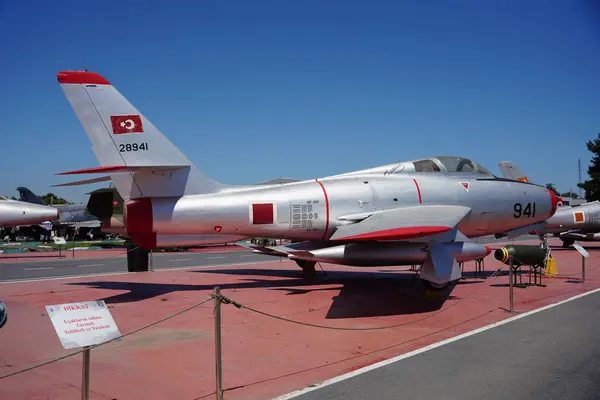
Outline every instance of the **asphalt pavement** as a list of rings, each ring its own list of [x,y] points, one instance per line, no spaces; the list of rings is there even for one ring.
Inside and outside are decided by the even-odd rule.
[[[533,399],[564,400],[600,399],[600,344],[597,339],[600,328],[600,293],[595,293],[428,351],[296,397],[297,400],[328,399],[406,399],[481,399],[492,400],[496,399],[527,400]]]
[[[126,258],[124,255],[116,256],[112,255],[107,257],[72,259],[61,259],[42,261],[0,262],[0,282],[41,279],[102,274],[121,273],[127,272]],[[204,267],[235,264],[235,265],[261,262],[278,261],[276,257],[257,254],[250,251],[242,250],[238,251],[222,251],[194,253],[193,252],[153,253],[152,258],[152,265],[155,270],[173,269],[191,267]]]

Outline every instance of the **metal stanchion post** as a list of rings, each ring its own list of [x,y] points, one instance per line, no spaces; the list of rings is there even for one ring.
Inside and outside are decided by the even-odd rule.
[[[72,247],[72,256],[74,260],[75,257],[75,234],[73,234]]]
[[[82,400],[89,400],[89,383],[90,361],[90,347],[85,345],[83,355],[83,362],[82,385],[82,397],[81,395]]]
[[[582,253],[582,283],[586,282],[585,281],[585,257]]]
[[[151,272],[155,271],[153,269],[153,251],[154,250],[150,249],[149,258],[149,262],[150,270]]]
[[[215,355],[216,377],[216,394],[217,400],[223,400],[222,379],[222,369],[221,346],[221,309],[220,288],[215,286]]]
[[[513,294],[514,286],[513,282],[514,278],[513,271],[513,259],[512,255],[510,255],[509,262],[509,294],[510,308],[510,312],[512,313],[514,309],[514,301]]]

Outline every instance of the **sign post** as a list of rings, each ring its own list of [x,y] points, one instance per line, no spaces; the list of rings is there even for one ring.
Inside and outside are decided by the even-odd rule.
[[[581,282],[584,283],[585,281],[585,258],[589,257],[589,253],[584,249],[578,241],[574,242],[573,246],[582,256],[582,263]]]
[[[221,346],[221,307],[220,288],[215,286],[215,307],[214,311],[215,315],[215,356],[216,378],[216,394],[217,400],[223,400],[222,379],[222,369]]]
[[[67,244],[66,240],[62,237],[60,237],[54,236],[53,239],[54,243],[57,244],[58,244],[59,250],[59,258],[62,258],[62,246]]]
[[[89,380],[91,347],[120,337],[121,334],[104,301],[103,300],[63,304],[46,306],[46,310],[64,349],[83,347],[82,392],[81,399],[89,400]]]
[[[81,395],[82,400],[89,400],[89,383],[90,361],[90,346],[85,346],[83,354],[83,360],[82,383],[82,397]]]
[[[513,313],[514,311],[514,286],[513,281],[514,277],[513,264],[513,258],[511,253],[509,261],[509,292],[510,312]]]

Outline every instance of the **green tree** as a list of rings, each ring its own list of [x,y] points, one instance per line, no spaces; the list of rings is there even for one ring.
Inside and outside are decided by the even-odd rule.
[[[563,197],[567,197],[575,199],[579,198],[578,194],[572,191],[568,191],[568,192],[563,193],[559,196]]]
[[[47,205],[54,204],[70,204],[68,201],[62,198],[56,196],[55,194],[51,193],[47,193],[47,194],[39,196],[43,202],[44,201]]]
[[[577,185],[585,191],[585,199],[590,202],[596,200],[600,200],[600,132],[595,139],[587,142],[587,148],[593,155],[593,157],[587,171],[590,179]]]
[[[560,194],[556,188],[555,187],[553,183],[548,183],[547,185],[546,183],[546,188],[547,188],[554,192],[556,196],[560,196]]]

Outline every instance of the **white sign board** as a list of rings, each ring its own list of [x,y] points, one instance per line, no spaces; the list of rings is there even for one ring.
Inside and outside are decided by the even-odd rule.
[[[80,347],[96,345],[121,336],[117,326],[111,315],[109,310],[103,300],[94,301],[45,306],[49,316],[64,349],[68,349]]]
[[[589,253],[576,241],[575,243],[574,241],[573,247],[584,257],[589,257]]]
[[[53,239],[55,244],[61,244],[59,245],[66,244],[67,244],[66,239],[65,241],[64,237],[60,237],[54,236]]]

